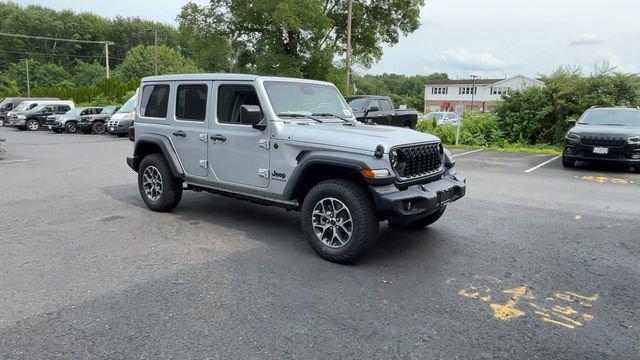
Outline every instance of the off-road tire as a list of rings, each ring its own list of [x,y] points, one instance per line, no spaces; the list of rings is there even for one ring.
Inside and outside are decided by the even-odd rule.
[[[373,202],[369,194],[360,186],[352,181],[341,179],[331,179],[319,183],[310,190],[304,199],[301,211],[301,223],[302,229],[311,247],[320,257],[333,262],[344,264],[350,264],[356,262],[376,241],[378,236],[379,222]],[[329,247],[317,237],[312,222],[314,209],[320,201],[328,198],[337,199],[345,205],[350,214],[352,222],[352,231],[350,239],[342,247],[336,248]]]
[[[98,121],[92,124],[91,131],[94,134],[104,134],[106,130],[106,126],[102,122]]]
[[[65,130],[67,133],[74,134],[78,132],[78,128],[76,123],[72,122],[70,122],[65,125]]]
[[[28,119],[25,124],[25,128],[31,131],[36,131],[40,129],[40,124],[38,120],[32,119]]]
[[[562,160],[562,166],[565,168],[572,168],[575,166],[575,162],[577,162],[573,159],[567,159],[563,153]]]
[[[142,159],[138,172],[138,185],[140,194],[143,200],[149,209],[158,212],[168,212],[175,208],[179,203],[181,199],[183,191],[183,185],[181,180],[174,177],[168,164],[163,155],[159,154],[150,154]],[[149,167],[154,167],[159,171],[162,183],[162,189],[161,194],[157,200],[150,199],[145,192],[143,182],[145,170]]]
[[[423,229],[428,226],[434,223],[441,218],[444,213],[446,209],[446,205],[434,213],[413,222],[400,226],[398,227],[404,230],[414,231]],[[390,224],[388,224],[392,227],[397,227]]]

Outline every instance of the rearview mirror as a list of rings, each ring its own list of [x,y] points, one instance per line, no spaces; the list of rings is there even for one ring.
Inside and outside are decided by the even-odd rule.
[[[263,131],[266,127],[266,125],[262,123],[263,118],[261,108],[256,105],[242,105],[240,108],[240,120],[239,118],[241,124],[252,125],[252,127]]]

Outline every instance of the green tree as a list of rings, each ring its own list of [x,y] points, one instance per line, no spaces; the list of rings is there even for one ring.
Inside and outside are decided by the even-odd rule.
[[[42,63],[36,60],[29,60],[29,74],[30,86],[33,88],[37,87],[60,86],[74,86],[70,80],[71,76],[62,66],[51,63]],[[16,63],[10,64],[8,68],[2,74],[2,83],[6,85],[11,83],[22,93],[27,94],[26,64],[24,60]]]
[[[133,78],[139,78],[154,75],[155,71],[154,66],[154,46],[149,46],[139,45],[130,50],[125,57],[123,62],[115,69],[114,76],[125,82]],[[193,61],[182,56],[177,50],[162,45],[158,47],[158,74],[164,74],[201,72]]]
[[[73,76],[72,80],[75,86],[91,86],[96,84],[106,77],[106,71],[105,67],[100,64],[96,62],[92,63],[87,63],[80,60],[76,62],[74,67],[72,71]]]

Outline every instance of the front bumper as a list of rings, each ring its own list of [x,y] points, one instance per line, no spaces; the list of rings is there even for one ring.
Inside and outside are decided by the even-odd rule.
[[[128,134],[129,132],[129,128],[134,125],[132,121],[127,121],[113,122],[109,121],[107,124],[107,132],[112,135],[117,134]]]
[[[48,120],[47,122],[47,126],[48,128],[53,130],[54,129],[63,129],[65,128],[65,124],[61,123],[56,121],[57,122],[50,123]]]
[[[594,148],[599,146],[585,145],[581,143],[569,142],[565,142],[565,146],[563,154],[564,157],[569,160],[588,161],[607,162],[625,165],[634,166],[640,165],[640,147],[628,144],[623,146],[613,147],[606,147],[608,154],[598,154],[594,153]]]
[[[441,179],[428,183],[410,186],[403,190],[399,190],[395,185],[375,186],[369,187],[373,195],[376,206],[382,217],[398,223],[408,223],[429,215],[437,211],[449,203],[456,201],[461,198],[466,194],[466,178],[458,175],[453,169],[445,172]]]

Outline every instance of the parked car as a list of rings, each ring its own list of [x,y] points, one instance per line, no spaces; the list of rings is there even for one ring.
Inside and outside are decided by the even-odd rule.
[[[74,103],[71,101],[47,101],[45,102],[39,102],[37,106],[29,110],[24,111],[12,112],[10,119],[10,124],[15,126],[21,130],[29,130],[34,131],[40,129],[40,127],[45,126],[46,118],[51,115],[61,115],[74,108]]]
[[[364,122],[372,122],[381,125],[387,125],[415,129],[418,119],[417,111],[410,109],[395,109],[392,100],[386,96],[360,95],[345,98],[357,119]]]
[[[456,113],[452,112],[429,112],[425,117],[425,121],[431,121],[435,118],[437,125],[457,125],[460,120],[460,117]]]
[[[577,161],[592,161],[616,163],[634,167],[635,171],[640,172],[640,108],[624,107],[593,107],[585,112],[568,132],[566,136],[562,158],[563,167],[573,167]]]
[[[15,126],[18,125],[11,121],[13,115],[18,113],[27,111],[31,110],[40,105],[47,104],[56,101],[48,100],[32,100],[28,101],[25,101],[21,103],[12,110],[7,113],[5,122],[5,126]]]
[[[4,126],[7,121],[8,113],[13,110],[22,103],[26,101],[49,100],[60,100],[57,98],[39,98],[17,97],[8,97],[3,99],[0,103],[0,126]]]
[[[65,132],[69,133],[77,133],[78,129],[78,123],[82,116],[98,114],[102,111],[103,107],[79,107],[70,110],[62,115],[57,114],[51,115],[46,118],[46,124],[48,128],[57,133]]]
[[[107,130],[110,135],[117,135],[120,137],[126,137],[129,133],[129,128],[134,125],[135,113],[135,109],[136,101],[137,97],[135,95],[127,101],[119,110],[112,115],[110,119],[107,123]]]
[[[119,108],[115,106],[105,106],[100,113],[96,114],[89,115],[85,115],[81,116],[80,120],[77,125],[79,130],[86,134],[101,134],[105,133],[107,128],[106,124],[111,117]]]
[[[139,192],[146,205],[153,211],[166,212],[178,206],[184,189],[209,192],[301,211],[301,227],[312,249],[322,258],[341,263],[354,262],[376,240],[380,220],[387,220],[390,226],[408,229],[421,229],[437,221],[443,214],[448,204],[465,196],[466,180],[454,171],[454,159],[435,136],[406,129],[358,122],[335,86],[331,83],[309,80],[234,74],[191,74],[148,77],[142,80],[136,115],[133,156],[127,158],[128,165],[137,172]]]

